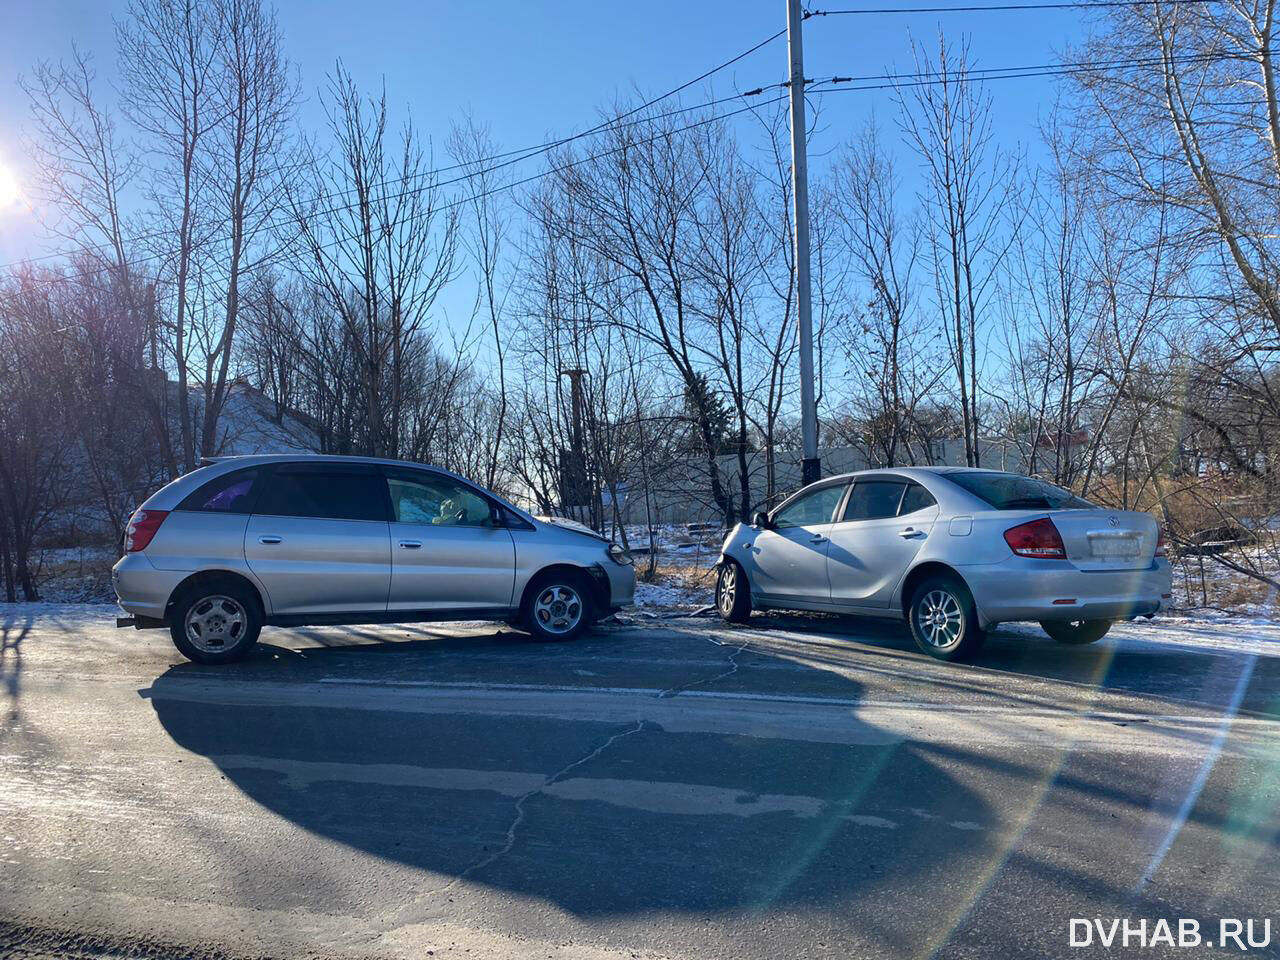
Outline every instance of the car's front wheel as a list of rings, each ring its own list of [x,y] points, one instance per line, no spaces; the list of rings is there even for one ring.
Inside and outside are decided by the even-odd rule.
[[[523,618],[524,625],[535,639],[546,641],[563,641],[575,639],[587,630],[595,620],[591,589],[586,577],[571,570],[540,575],[528,591]]]
[[[975,605],[967,588],[957,579],[949,577],[931,577],[918,585],[913,594],[908,613],[910,628],[918,647],[931,656],[944,661],[958,661],[967,659],[976,654],[985,639],[985,634],[978,622]]]
[[[744,623],[750,618],[751,604],[750,590],[745,573],[740,565],[732,560],[727,560],[719,566],[716,583],[715,600],[717,611],[724,620],[731,623]]]
[[[1096,642],[1106,635],[1113,622],[1108,620],[1080,620],[1078,621],[1041,621],[1040,626],[1051,638],[1060,643],[1075,645],[1082,645]]]
[[[198,663],[217,664],[236,661],[246,656],[258,640],[263,620],[257,597],[249,587],[232,579],[206,579],[183,589],[170,608],[169,616],[171,635],[176,647],[187,658]]]

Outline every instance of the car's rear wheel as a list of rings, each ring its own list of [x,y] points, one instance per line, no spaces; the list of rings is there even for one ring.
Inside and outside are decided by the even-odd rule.
[[[725,621],[733,623],[743,623],[749,619],[751,611],[750,589],[744,570],[736,561],[727,560],[719,567],[716,584],[715,599],[717,611]]]
[[[1041,621],[1040,626],[1051,638],[1060,643],[1075,645],[1082,645],[1096,642],[1106,635],[1113,622],[1108,620],[1078,620],[1076,621]]]
[[[170,608],[169,619],[172,639],[180,652],[192,661],[208,664],[233,662],[246,656],[258,640],[263,619],[258,600],[250,587],[233,579],[209,578],[183,589]]]
[[[915,588],[908,611],[908,618],[912,634],[919,648],[931,656],[944,661],[958,661],[971,658],[981,647],[986,635],[979,624],[973,599],[967,588],[956,578],[939,576],[926,579]]]
[[[528,591],[523,618],[525,627],[535,639],[546,641],[565,641],[575,639],[587,630],[596,618],[590,584],[585,576],[571,571],[558,571],[539,576]]]

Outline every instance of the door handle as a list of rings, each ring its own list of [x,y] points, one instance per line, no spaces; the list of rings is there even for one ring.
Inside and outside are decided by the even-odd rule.
[[[898,535],[904,539],[908,539],[923,535],[923,531],[910,527],[899,530]]]
[[[422,547],[422,542],[417,540],[402,540],[398,542],[400,547],[406,549],[418,549]]]
[[[819,535],[819,536],[811,538],[811,543],[818,544],[822,543],[827,542],[828,538],[824,536]]]
[[[258,538],[260,544],[272,545],[282,543],[282,537],[273,535],[265,535]]]

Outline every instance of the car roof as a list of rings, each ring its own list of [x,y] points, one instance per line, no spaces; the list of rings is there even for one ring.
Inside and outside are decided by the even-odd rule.
[[[447,469],[439,466],[412,461],[363,456],[305,453],[292,453],[288,454],[250,454],[207,457],[202,459],[200,466],[212,465],[241,467],[277,463],[311,462],[318,463],[358,463],[400,466],[430,470],[466,480],[466,478]]]
[[[944,476],[950,474],[966,472],[1001,473],[1009,472],[993,468],[944,466],[913,466],[874,468],[851,472],[823,479],[831,481],[835,481],[874,477],[878,475],[911,479],[918,479],[929,476]]]

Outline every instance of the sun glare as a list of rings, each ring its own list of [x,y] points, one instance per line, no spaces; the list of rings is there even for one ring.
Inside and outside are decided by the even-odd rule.
[[[12,210],[18,208],[23,203],[23,197],[17,181],[10,169],[4,162],[0,159],[0,212]]]

